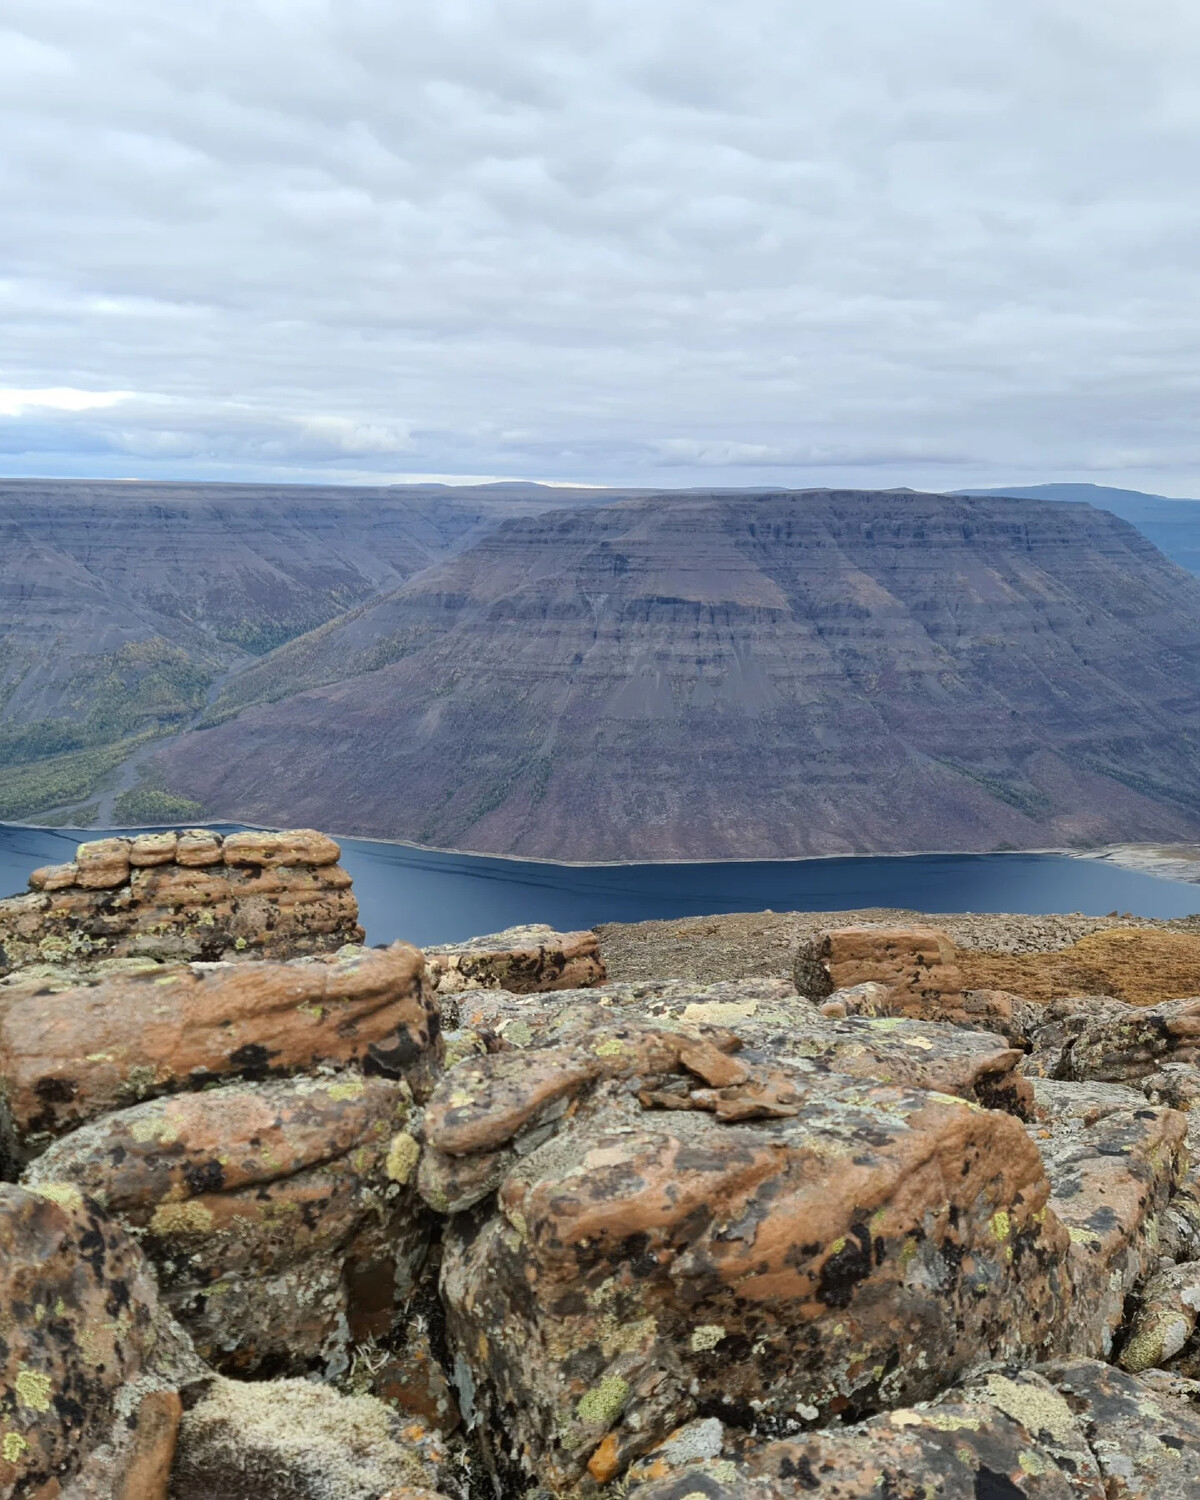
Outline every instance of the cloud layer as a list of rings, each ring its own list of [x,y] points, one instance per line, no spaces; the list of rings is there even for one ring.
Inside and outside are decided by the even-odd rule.
[[[1075,477],[1200,494],[1200,198],[1193,187],[1200,150],[1200,11],[1181,0],[738,0],[438,0],[54,0],[0,0],[0,472],[377,480],[414,474],[490,475],[649,484],[861,483],[930,486]]]

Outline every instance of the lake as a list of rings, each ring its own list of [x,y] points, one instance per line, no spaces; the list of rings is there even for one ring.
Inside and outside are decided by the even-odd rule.
[[[1102,862],[1057,855],[1021,854],[870,856],[810,860],[578,866],[425,851],[391,843],[342,838],[343,862],[352,877],[369,943],[385,943],[401,937],[421,945],[453,941],[523,923],[544,922],[568,931],[604,922],[678,918],[739,911],[831,911],[891,906],[940,913],[987,912],[1106,914],[1114,910],[1149,917],[1178,917],[1200,911],[1200,885],[1163,879]],[[79,839],[102,837],[108,832],[36,829],[0,824],[0,894],[21,892],[33,867],[70,860]]]

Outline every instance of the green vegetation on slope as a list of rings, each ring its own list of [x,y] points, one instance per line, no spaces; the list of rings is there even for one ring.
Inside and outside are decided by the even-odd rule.
[[[0,819],[21,819],[38,812],[78,802],[91,794],[103,778],[123,762],[135,749],[153,736],[143,735],[106,746],[64,754],[30,764],[0,769]]]
[[[132,827],[199,819],[205,814],[202,804],[190,799],[173,794],[160,788],[144,786],[125,791],[116,798],[114,805],[115,817],[118,825]]]
[[[92,659],[70,682],[70,703],[83,717],[62,716],[0,726],[0,768],[26,766],[116,744],[147,732],[161,733],[181,726],[201,709],[213,674],[158,637],[144,641],[127,643],[114,653]]]

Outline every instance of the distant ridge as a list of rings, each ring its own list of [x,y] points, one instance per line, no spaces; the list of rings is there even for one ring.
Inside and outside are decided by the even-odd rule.
[[[518,518],[375,601],[291,642],[231,680],[209,713],[215,726],[186,734],[153,762],[161,783],[216,815],[324,826],[448,847],[576,859],[768,857],[906,849],[969,849],[1185,838],[1200,835],[1200,583],[1170,563],[1128,523],[1084,504],[864,491],[656,496]]]
[[[959,495],[1008,496],[1060,502],[1087,503],[1115,514],[1132,523],[1170,558],[1193,573],[1200,575],[1200,500],[1171,498],[1143,492],[1084,483],[1050,483],[1040,485],[982,489],[966,489],[952,492]]]

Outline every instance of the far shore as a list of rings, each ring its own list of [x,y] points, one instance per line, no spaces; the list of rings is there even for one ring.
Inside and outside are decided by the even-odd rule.
[[[572,860],[423,845],[409,840],[330,831],[333,838],[406,849],[425,854],[580,869],[731,864],[798,864],[832,860],[954,858],[958,857],[1053,856],[1105,861],[1133,871],[1175,881],[1200,884],[1200,844],[1122,843],[1086,848],[1052,846],[1023,849],[960,849],[865,851],[773,857],[762,859],[750,857],[688,858],[680,857],[658,860]],[[0,827],[67,835],[79,834],[82,840],[100,835],[133,834],[161,829],[163,824],[121,826],[116,828],[88,829],[0,820]],[[274,831],[270,826],[216,816],[205,823]]]

